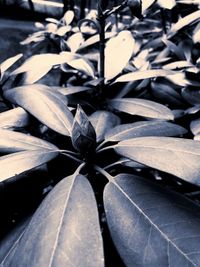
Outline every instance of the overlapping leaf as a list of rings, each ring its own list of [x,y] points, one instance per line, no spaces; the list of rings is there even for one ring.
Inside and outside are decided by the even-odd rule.
[[[89,118],[94,128],[95,129],[97,142],[99,142],[103,140],[105,136],[105,135],[108,131],[109,130],[114,127],[120,123],[120,118],[114,114],[110,112],[106,111],[99,111],[101,110],[94,112]]]
[[[159,121],[140,121],[135,123],[125,124],[119,125],[108,131],[105,136],[105,140],[108,141],[122,141],[128,139],[145,136],[176,136],[184,134],[188,131],[187,130],[180,126],[169,122]]]
[[[29,112],[39,120],[50,128],[64,135],[70,135],[73,121],[73,116],[67,106],[66,100],[64,96],[58,92],[52,90],[48,87],[38,84],[30,85],[13,88],[8,90],[4,93],[6,98],[10,101],[14,103],[19,105]]]
[[[0,176],[0,182],[1,182],[17,175],[41,165],[51,160],[57,156],[58,155],[58,151],[54,149],[53,150],[47,149],[41,149],[43,150],[23,151],[4,156],[0,157],[0,167],[1,171]]]
[[[73,175],[62,180],[52,191],[43,202],[33,217],[23,236],[15,249],[4,261],[4,266],[10,266],[14,265],[23,266],[41,266],[45,267],[52,266],[71,266],[94,267],[104,267],[104,261],[102,240],[101,236],[96,203],[93,191],[91,186],[85,177],[81,175]]]
[[[175,119],[170,109],[165,106],[155,102],[149,100],[136,98],[125,98],[121,99],[117,99],[111,100],[108,102],[117,110],[133,115],[143,116],[144,117],[158,119],[167,120],[171,120]]]
[[[11,153],[26,150],[37,150],[41,149],[48,150],[57,150],[57,147],[50,143],[39,138],[34,137],[23,133],[7,130],[0,129],[0,152],[7,153]]]
[[[175,175],[189,182],[196,184],[200,184],[200,143],[197,141],[182,138],[162,137],[140,137],[121,142],[115,146],[116,152],[123,156],[156,169]]]
[[[0,128],[11,128],[16,127],[16,128],[20,127],[24,127],[28,125],[29,121],[29,117],[30,117],[28,113],[22,108],[20,107],[19,107],[3,112],[0,113]]]
[[[195,267],[199,266],[200,257],[199,242],[200,220],[200,208],[193,202],[178,194],[165,189],[143,178],[128,174],[122,174],[117,176],[106,186],[104,194],[104,200],[107,219],[112,238],[119,253],[124,262],[127,267],[138,266],[143,267],[147,266],[151,267],[170,266],[186,266]]]

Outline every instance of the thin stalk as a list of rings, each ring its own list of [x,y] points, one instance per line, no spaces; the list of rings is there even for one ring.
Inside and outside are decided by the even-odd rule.
[[[74,174],[76,175],[80,174],[81,169],[85,166],[86,163],[84,161],[81,165],[80,164]]]
[[[100,167],[96,165],[94,165],[94,169],[100,173],[110,181],[110,182],[114,180],[113,179],[114,177],[110,175],[110,174]]]
[[[104,83],[105,75],[105,19],[106,21],[103,11],[103,1],[99,1],[98,9],[98,13],[99,29],[99,36],[100,40],[99,45],[100,63],[100,69],[99,78],[101,79],[100,86],[100,92],[102,92],[104,88],[105,82]]]
[[[100,150],[100,148],[101,148],[109,141],[105,140],[97,146],[96,151]]]
[[[71,155],[67,153],[61,152],[61,154],[77,162],[82,164],[83,162],[83,161],[79,159],[74,156]]]
[[[107,150],[113,149],[115,146],[116,145],[111,145],[113,146],[109,146],[101,149],[96,152],[98,154]]]

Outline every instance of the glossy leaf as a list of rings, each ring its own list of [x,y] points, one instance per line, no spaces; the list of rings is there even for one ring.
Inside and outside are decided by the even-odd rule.
[[[47,126],[55,131],[64,135],[70,135],[73,121],[73,116],[69,109],[68,109],[66,100],[64,96],[58,92],[55,91],[46,86],[38,84],[30,85],[13,88],[8,90],[4,93],[6,98],[10,101],[21,106],[30,113]]]
[[[195,135],[200,134],[200,119],[195,119],[197,120],[192,120],[190,124],[190,128],[193,134]]]
[[[146,79],[160,77],[165,77],[169,75],[173,75],[174,73],[174,72],[170,70],[159,69],[156,69],[152,70],[141,70],[133,72],[126,74],[123,75],[116,79],[115,82],[123,82],[136,81]]]
[[[75,59],[71,61],[67,62],[67,64],[76,69],[83,72],[87,75],[92,77],[93,78],[95,77],[95,73],[94,73],[95,71],[93,66],[89,60],[81,58],[77,58],[79,59]]]
[[[26,150],[38,150],[42,149],[47,150],[57,150],[58,148],[52,144],[39,138],[34,137],[23,133],[7,130],[0,129],[0,152],[7,153],[11,153]]]
[[[194,12],[188,15],[187,15],[179,20],[179,21],[172,26],[168,34],[168,37],[171,38],[173,36],[180,30],[184,27],[187,26],[192,23],[200,19],[200,10],[198,10]]]
[[[114,127],[120,123],[120,118],[114,114],[110,112],[106,111],[99,111],[101,110],[94,112],[89,118],[94,128],[95,129],[97,142],[99,142],[103,140],[105,136],[105,135],[108,131],[109,130]]]
[[[178,125],[169,122],[159,121],[140,121],[135,123],[125,124],[119,125],[108,131],[105,136],[105,140],[110,141],[122,141],[128,139],[145,136],[176,136],[181,135],[187,133],[186,129]]]
[[[105,76],[106,80],[110,80],[116,76],[124,69],[127,64],[133,53],[135,41],[134,40],[131,33],[128,31],[122,31],[115,37],[114,37],[107,42],[105,50]]]
[[[4,266],[10,266],[14,265],[23,266],[41,266],[45,267],[52,266],[71,266],[94,267],[104,267],[103,247],[96,202],[92,187],[84,176],[80,175],[73,175],[62,180],[49,194],[38,209],[34,215],[23,236],[19,242],[14,252],[9,255],[5,261]]]
[[[115,147],[116,152],[123,156],[153,168],[172,174],[189,182],[196,184],[200,184],[200,179],[199,175],[200,169],[200,143],[197,141],[182,138],[162,137],[139,137],[120,142]]]
[[[176,4],[176,1],[174,0],[167,0],[169,1],[162,0],[158,0],[157,2],[160,7],[171,10]]]
[[[20,107],[19,107],[3,112],[0,113],[0,128],[4,128],[4,129],[8,128],[12,128],[14,127],[18,128],[27,126],[29,122],[29,117],[30,117],[28,113],[22,108]]]
[[[170,109],[169,109],[165,106],[152,101],[143,99],[135,98],[124,98],[122,99],[118,99],[110,100],[109,103],[117,110],[133,115],[143,116],[144,117],[157,119],[168,120],[172,120],[175,118],[174,117]]]
[[[120,174],[113,179],[105,188],[104,199],[106,215],[111,235],[115,245],[122,259],[127,267],[138,266],[138,267],[185,266],[195,267],[199,266],[200,256],[199,250],[200,208],[190,200],[181,195],[161,187],[146,179],[128,174]]]
[[[99,34],[96,34],[86,40],[84,42],[79,48],[78,50],[81,49],[85,48],[89,46],[99,42]],[[115,36],[116,34],[116,32],[108,32],[106,33],[105,34],[105,39],[108,39]]]
[[[15,153],[0,157],[0,167],[1,171],[0,176],[0,182],[1,182],[17,175],[41,165],[51,160],[57,156],[58,154],[57,150],[42,149],[42,150],[27,151],[23,151]]]
[[[19,54],[13,57],[9,58],[0,64],[0,68],[1,78],[2,79],[5,72],[6,71],[14,64],[23,56],[23,54]]]

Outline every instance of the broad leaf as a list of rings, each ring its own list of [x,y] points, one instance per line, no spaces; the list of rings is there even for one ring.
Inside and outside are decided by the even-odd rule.
[[[36,84],[34,85],[30,85],[13,88],[8,90],[4,93],[6,98],[10,101],[21,106],[29,112],[39,120],[50,128],[64,135],[70,135],[73,121],[73,116],[67,106],[65,97],[62,94],[43,85]]]
[[[163,0],[158,0],[157,2],[160,7],[171,10],[176,4],[176,1],[174,0],[167,0],[169,1]]]
[[[26,171],[30,170],[47,162],[51,160],[57,156],[58,154],[57,150],[56,150],[42,149],[44,150],[24,151],[23,151],[4,156],[0,157],[0,167],[1,171],[0,176],[0,182],[1,182],[9,178],[13,177]]]
[[[124,69],[127,64],[133,53],[135,41],[134,40],[131,33],[128,31],[122,31],[115,37],[114,37],[107,42],[105,50],[105,76],[106,80],[110,80],[116,76]]]
[[[81,32],[78,32],[74,34],[68,38],[67,42],[66,42],[71,51],[71,52],[75,53],[79,48],[84,41],[84,40],[83,36]]]
[[[0,152],[7,153],[11,153],[26,150],[38,150],[43,149],[48,150],[57,150],[58,148],[52,144],[48,142],[38,138],[22,133],[13,131],[0,129]]]
[[[115,82],[123,82],[136,81],[146,79],[160,77],[166,77],[166,76],[175,74],[176,73],[170,70],[159,69],[155,69],[153,70],[141,70],[133,72],[126,74],[123,75],[116,79]]]
[[[122,174],[117,176],[106,186],[104,194],[104,200],[107,220],[111,235],[115,245],[122,259],[127,267],[140,266],[140,267],[183,266],[198,267],[200,262],[199,243],[200,219],[200,207],[185,197],[157,185],[143,178],[128,174]]]
[[[95,267],[104,267],[103,247],[96,203],[93,191],[91,186],[85,177],[81,175],[73,175],[62,180],[49,194],[38,209],[32,219],[24,234],[13,253],[6,258],[4,266],[41,266],[45,267],[50,266],[57,266],[61,267],[68,266]]]
[[[182,18],[176,23],[173,25],[168,33],[168,37],[171,38],[173,36],[180,30],[184,27],[187,26],[192,23],[200,19],[200,10],[198,10]]]
[[[77,58],[79,59],[75,59],[71,61],[67,62],[68,65],[80,71],[85,73],[87,75],[92,77],[93,79],[95,76],[95,72],[94,67],[89,60],[82,58]]]
[[[81,49],[85,48],[89,46],[99,42],[99,34],[95,34],[95,35],[89,38],[80,46],[78,50]],[[112,37],[116,35],[116,32],[108,32],[106,33],[105,34],[105,39],[107,39]]]
[[[144,117],[158,119],[167,120],[171,120],[175,119],[170,109],[165,106],[152,101],[143,99],[135,98],[125,98],[121,99],[117,99],[111,100],[108,102],[117,110],[133,115],[143,116]]]
[[[54,88],[60,92],[62,94],[66,96],[82,92],[87,91],[93,89],[92,87],[80,86],[70,86],[68,87],[52,87]]]
[[[97,142],[99,142],[103,140],[105,135],[108,131],[109,130],[114,127],[120,123],[120,118],[114,114],[110,112],[106,111],[97,111],[93,113],[89,118],[94,128],[95,129]]]
[[[176,136],[181,135],[187,133],[186,129],[178,125],[169,122],[159,121],[141,121],[137,122],[128,124],[124,124],[117,126],[112,129],[111,129],[106,133],[105,138],[106,141],[122,141],[128,139],[145,136]]]
[[[0,64],[0,71],[1,77],[0,75],[1,79],[2,79],[5,72],[8,69],[14,64],[15,64],[15,62],[19,60],[23,55],[24,54],[19,54],[13,57],[9,58]]]
[[[200,184],[200,142],[188,139],[167,137],[139,137],[120,142],[115,148],[116,152],[123,156],[153,168],[172,174],[189,182],[196,184]]]
[[[190,128],[193,134],[196,135],[200,134],[200,119],[195,119],[197,120],[192,120],[190,124]]]
[[[185,100],[189,103],[193,105],[199,105],[200,103],[200,91],[199,89],[195,89],[190,87],[185,87],[187,88],[183,88],[182,91],[182,95]]]
[[[20,127],[24,127],[28,125],[29,121],[29,117],[30,117],[28,113],[22,108],[20,107],[19,107],[3,112],[0,113],[0,128],[11,128],[16,127],[16,128]]]

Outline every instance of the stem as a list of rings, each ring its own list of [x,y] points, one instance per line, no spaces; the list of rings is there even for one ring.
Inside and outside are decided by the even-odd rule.
[[[111,145],[113,146],[109,146],[101,149],[96,152],[97,154],[107,150],[111,149],[115,147],[115,145]]]
[[[109,141],[105,140],[97,146],[96,151],[97,151],[105,145],[105,144]]]
[[[100,167],[96,165],[94,165],[94,169],[100,173],[110,181],[110,182],[114,180],[113,179],[114,177],[110,175],[110,174]]]
[[[61,154],[69,158],[74,160],[79,163],[83,163],[83,161],[67,153],[61,152]]]
[[[104,88],[105,70],[105,17],[103,11],[103,0],[99,1],[98,9],[98,13],[99,29],[99,35],[100,41],[99,45],[100,63],[100,70],[99,77],[101,80],[99,87],[100,85],[100,91],[102,92]]]
[[[74,174],[76,175],[80,174],[81,169],[85,166],[85,162],[84,161],[81,165],[80,164]]]

